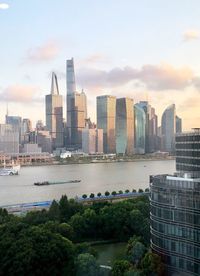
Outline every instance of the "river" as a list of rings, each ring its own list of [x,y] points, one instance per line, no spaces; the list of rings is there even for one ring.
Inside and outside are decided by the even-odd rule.
[[[16,176],[0,176],[0,206],[5,205],[49,200],[58,199],[65,193],[69,198],[71,197],[80,196],[85,193],[87,194],[100,192],[103,193],[107,190],[110,192],[128,189],[131,190],[140,188],[144,189],[148,187],[149,183],[149,175],[168,173],[173,173],[175,170],[175,160],[165,160],[163,161],[147,161],[125,162],[111,163],[89,164],[56,165],[49,166],[27,167],[21,168],[20,175]],[[56,181],[73,180],[75,179],[79,179],[82,181],[78,183],[69,183],[57,185],[41,186],[34,186],[33,183],[39,181]]]

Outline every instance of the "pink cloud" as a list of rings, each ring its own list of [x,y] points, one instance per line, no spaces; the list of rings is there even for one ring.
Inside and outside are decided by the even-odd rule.
[[[95,87],[103,88],[110,87],[116,87],[128,84],[128,83],[133,82],[139,84],[145,85],[147,89],[152,90],[173,90],[171,89],[181,90],[192,84],[194,75],[191,69],[187,67],[177,68],[167,64],[155,65],[151,65],[147,64],[142,67],[143,68],[137,69],[129,66],[125,66],[124,68],[115,67],[109,71],[101,70],[90,68],[83,68],[79,70],[77,75],[77,79],[81,86],[94,88]]]
[[[11,85],[1,91],[0,96],[2,101],[12,102],[27,103],[33,101],[38,101],[39,99],[37,96],[39,91],[38,87],[27,85]]]
[[[57,57],[57,56],[59,52],[59,48],[58,44],[54,41],[50,41],[38,47],[29,49],[27,53],[26,61],[27,60],[30,62],[38,62],[49,61]]]
[[[199,39],[200,35],[200,34],[199,30],[193,29],[189,29],[191,30],[186,30],[183,34],[183,40],[185,41],[189,41]]]

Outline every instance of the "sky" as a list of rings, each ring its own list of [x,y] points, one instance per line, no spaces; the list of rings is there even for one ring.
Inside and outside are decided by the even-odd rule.
[[[0,122],[3,123],[6,111],[8,106],[9,115],[19,115],[25,118],[31,118],[34,124],[39,119],[45,120],[45,95],[50,93],[51,77],[52,70],[57,74],[60,92],[63,96],[63,102],[65,110],[66,80],[66,60],[74,57],[77,88],[78,92],[84,89],[88,99],[88,113],[92,120],[96,122],[96,96],[106,94],[114,95],[118,97],[132,97],[135,103],[141,100],[148,100],[155,109],[160,121],[163,112],[170,104],[175,103],[178,116],[183,119],[183,130],[189,130],[193,127],[200,127],[200,20],[200,0],[170,0],[166,1],[154,0],[70,0],[61,0],[57,1],[49,0],[0,0]]]

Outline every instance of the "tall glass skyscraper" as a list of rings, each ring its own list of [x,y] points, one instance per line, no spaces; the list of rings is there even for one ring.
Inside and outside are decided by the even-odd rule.
[[[161,129],[163,137],[163,150],[166,151],[170,152],[174,152],[175,148],[175,142],[176,124],[176,111],[175,104],[171,104],[173,105],[168,106],[166,110],[163,113],[161,121]]]
[[[134,124],[133,99],[127,98],[120,98],[116,100],[116,153],[119,154],[125,154],[129,155],[133,154],[134,144]]]
[[[146,116],[144,111],[143,108],[141,108],[139,104],[135,104],[134,107],[134,153],[139,154],[144,154],[145,152],[145,134],[146,120]]]
[[[103,129],[103,143],[104,153],[116,153],[116,136],[115,138],[116,133],[115,129],[116,125],[116,97],[107,95],[103,96],[98,96],[97,99],[97,128],[99,129]]]
[[[181,133],[182,131],[182,119],[176,115],[176,133]]]
[[[159,175],[151,177],[150,184],[150,202],[151,210],[150,214],[151,224],[151,246],[152,250],[161,256],[168,272],[168,275],[196,275],[196,276],[200,275],[200,129],[196,129],[194,132],[178,134],[176,137],[176,165],[178,172],[173,175]]]
[[[52,139],[53,144],[53,148],[63,147],[63,100],[61,95],[59,95],[59,91],[58,86],[57,77],[55,73],[52,73],[51,94],[47,95],[46,95],[45,99],[46,103],[46,126],[47,128],[50,132]]]
[[[76,92],[75,74],[74,71],[74,63],[73,58],[67,61],[67,105],[66,103],[67,111],[67,119],[68,141],[68,145],[69,145],[76,148],[81,148],[82,144],[82,131],[85,127],[85,121],[87,117],[87,100],[86,95],[83,90],[81,93]]]

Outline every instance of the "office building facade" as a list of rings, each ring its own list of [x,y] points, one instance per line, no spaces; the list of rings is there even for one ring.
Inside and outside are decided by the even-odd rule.
[[[82,144],[82,131],[85,127],[85,121],[87,117],[87,99],[86,95],[82,89],[82,93],[78,93],[76,90],[75,74],[74,69],[74,63],[73,58],[67,61],[67,105],[66,103],[67,111],[67,132],[68,136],[67,140],[67,144],[73,147],[77,148],[81,148]]]
[[[59,91],[58,86],[57,77],[54,72],[53,74],[52,72],[51,94],[47,95],[46,95],[45,99],[46,105],[46,125],[47,129],[50,133],[52,138],[52,144],[54,149],[59,147],[63,147],[63,140],[64,136],[63,131],[63,100],[61,95],[59,95]]]
[[[103,95],[105,96],[98,96],[97,99],[97,128],[99,129],[103,129],[103,145],[104,153],[116,153],[116,133],[115,129],[116,125],[116,97],[108,95]]]
[[[164,148],[163,149],[164,151],[173,152],[175,151],[175,142],[176,124],[176,111],[175,104],[173,104],[169,106],[165,110],[162,115],[161,123],[161,127],[163,139],[163,144]]]
[[[133,154],[134,144],[134,113],[133,108],[134,102],[133,104],[133,99],[127,98],[120,98],[116,100],[116,153],[119,154],[124,154],[129,155]]]
[[[176,115],[176,133],[181,133],[182,131],[182,119]]]
[[[176,165],[178,172],[173,175],[159,175],[151,177],[150,190],[150,206],[151,210],[150,214],[151,224],[151,246],[152,250],[161,256],[163,261],[166,265],[167,275],[187,275],[189,276],[200,275],[200,176],[200,130],[195,130],[194,132],[183,134],[178,134],[176,137]]]
[[[85,128],[82,132],[82,150],[83,152],[88,154],[103,153],[103,130],[101,129],[91,128]]]
[[[14,126],[10,124],[0,124],[0,152],[2,152],[6,154],[10,154],[19,153],[19,129]]]
[[[145,152],[145,134],[146,116],[144,111],[143,108],[140,107],[140,105],[136,104],[134,106],[134,153],[139,154],[144,154]]]

